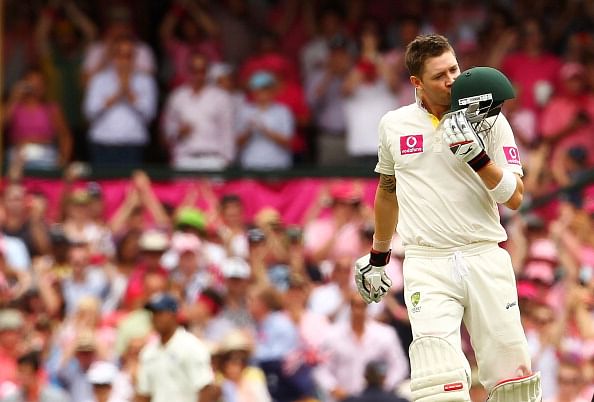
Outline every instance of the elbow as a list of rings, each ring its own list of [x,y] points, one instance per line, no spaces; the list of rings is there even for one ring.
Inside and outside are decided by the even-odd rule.
[[[506,206],[512,210],[518,210],[521,206],[523,199],[523,194],[516,192],[505,204]]]

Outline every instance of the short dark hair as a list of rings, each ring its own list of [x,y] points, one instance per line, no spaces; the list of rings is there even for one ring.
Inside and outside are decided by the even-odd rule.
[[[422,76],[424,65],[426,60],[433,57],[437,57],[449,51],[455,54],[454,51],[447,38],[441,35],[435,34],[429,35],[420,35],[407,45],[405,56],[405,63],[410,75],[418,77]]]

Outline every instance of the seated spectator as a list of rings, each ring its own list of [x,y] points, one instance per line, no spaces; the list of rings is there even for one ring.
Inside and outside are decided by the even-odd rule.
[[[165,108],[163,122],[163,129],[171,150],[172,166],[178,169],[193,170],[221,170],[227,167],[235,158],[235,126],[233,105],[230,95],[218,87],[207,83],[208,61],[206,56],[200,53],[192,53],[188,61],[188,69],[189,73],[187,81],[169,95]]]
[[[366,383],[366,388],[357,396],[345,398],[344,402],[375,402],[379,401],[384,402],[406,402],[406,400],[397,396],[393,391],[390,392],[383,390],[388,368],[387,365],[384,361],[379,360],[370,362],[366,365],[364,375]]]
[[[267,388],[266,379],[263,372],[258,368],[250,365],[250,359],[253,349],[253,342],[247,334],[241,331],[235,331],[230,333],[222,339],[218,351],[221,355],[221,373],[224,378],[221,385],[223,400],[241,402],[271,402],[272,400]]]
[[[42,402],[66,402],[70,401],[69,395],[60,388],[48,383],[43,373],[41,356],[36,352],[29,352],[19,357],[17,369],[17,379],[15,383],[6,383],[0,384],[0,402],[25,402],[29,401]]]
[[[135,44],[130,37],[122,36],[115,41],[110,58],[112,62],[109,67],[93,76],[88,85],[84,103],[84,111],[90,125],[89,130],[91,161],[94,165],[103,166],[120,166],[137,167],[142,163],[144,149],[149,140],[148,125],[155,116],[157,104],[157,85],[151,76],[134,66]]]
[[[90,367],[87,373],[87,377],[90,384],[92,385],[94,398],[91,402],[124,402],[128,399],[120,399],[113,393],[114,384],[120,374],[118,367],[112,363],[103,361],[95,361]]]
[[[2,232],[8,235],[18,238],[24,242],[30,255],[35,256],[49,252],[50,244],[48,229],[45,223],[47,208],[47,200],[40,194],[27,194],[25,189],[21,184],[13,183],[5,187],[2,201],[5,214],[4,220],[2,223]],[[30,198],[30,205],[27,209],[26,198]]]
[[[241,128],[237,143],[240,149],[239,163],[242,168],[247,169],[261,170],[288,169],[292,166],[291,140],[295,131],[295,125],[293,117],[289,109],[275,101],[275,88],[276,80],[270,72],[260,71],[252,75],[249,81],[249,86],[253,100],[241,113]]]
[[[586,384],[584,382],[584,374],[580,368],[580,366],[571,361],[565,361],[567,362],[562,362],[559,368],[557,380],[558,387],[558,391],[556,395],[548,399],[544,399],[544,402],[590,402],[592,396],[586,395],[581,395],[582,391],[586,388]]]
[[[6,309],[0,309],[0,384],[8,381],[14,383],[17,381],[17,361],[24,351],[24,322],[22,314],[19,310],[13,309]]]
[[[386,380],[383,386],[384,391],[392,391],[408,374],[408,363],[395,332],[391,327],[367,317],[367,304],[355,293],[351,293],[348,299],[351,307],[351,316],[349,321],[336,323],[325,338],[327,358],[316,370],[316,379],[325,394],[333,401],[340,401],[349,396],[359,395],[365,389],[364,378],[365,367],[371,362],[382,359],[387,363]]]
[[[72,149],[72,136],[60,105],[47,99],[45,78],[39,69],[30,69],[21,81],[14,85],[6,109],[6,122],[11,146],[8,153],[8,160],[17,158],[23,159],[25,168],[50,169],[65,165],[70,160]]]

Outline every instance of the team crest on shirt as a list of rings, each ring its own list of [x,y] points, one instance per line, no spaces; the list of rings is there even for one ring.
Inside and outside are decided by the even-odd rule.
[[[509,164],[521,165],[518,149],[516,147],[510,146],[504,146],[503,149],[506,159]]]
[[[419,153],[423,153],[423,135],[406,135],[400,137],[400,145],[401,155],[405,155]]]

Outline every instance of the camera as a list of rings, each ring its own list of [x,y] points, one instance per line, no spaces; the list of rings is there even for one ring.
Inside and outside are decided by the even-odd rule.
[[[289,226],[286,230],[286,234],[289,241],[293,243],[297,243],[301,242],[303,233],[301,228],[297,226]]]
[[[260,243],[264,241],[266,237],[264,233],[261,229],[257,228],[252,228],[247,231],[247,237],[250,244],[255,244]]]

